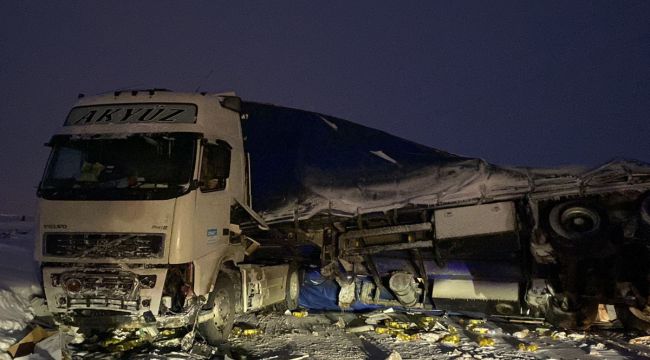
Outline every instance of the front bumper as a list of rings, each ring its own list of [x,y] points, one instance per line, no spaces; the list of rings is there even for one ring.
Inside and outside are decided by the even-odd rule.
[[[159,313],[164,285],[167,272],[167,268],[147,268],[125,269],[110,267],[105,268],[95,267],[43,267],[43,284],[49,310],[54,314],[74,312],[91,311],[112,311],[125,316],[140,316],[148,311],[155,315]]]
[[[163,316],[153,317],[142,315],[133,315],[122,313],[109,313],[101,311],[89,310],[76,311],[64,313],[58,313],[54,315],[55,320],[58,324],[72,326],[87,329],[97,329],[103,331],[110,329],[136,330],[146,327],[155,327],[159,329],[170,329],[181,328],[193,324],[197,312],[195,306],[191,306],[181,313]]]

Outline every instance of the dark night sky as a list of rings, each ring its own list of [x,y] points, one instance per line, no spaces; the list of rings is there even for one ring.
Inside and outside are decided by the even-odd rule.
[[[618,156],[650,161],[650,1],[537,1],[412,2],[344,1],[259,1],[255,2],[223,1],[188,2],[170,1],[8,1],[0,2],[0,212],[33,213],[35,206],[35,190],[49,151],[42,145],[61,123],[79,93],[94,94],[116,89],[162,87],[176,90],[235,91],[244,98],[322,112],[374,127],[417,142],[463,155],[480,157],[497,164],[544,166],[567,164],[596,165]]]

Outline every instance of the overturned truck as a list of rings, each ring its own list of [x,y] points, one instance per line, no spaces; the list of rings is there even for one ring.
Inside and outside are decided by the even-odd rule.
[[[624,325],[643,330],[650,329],[649,277],[650,213],[650,165],[638,161],[618,159],[593,169],[574,167],[547,169],[495,166],[481,159],[462,157],[421,145],[330,116],[260,104],[244,103],[244,132],[253,170],[252,192],[256,208],[271,226],[274,235],[265,239],[315,245],[323,275],[335,278],[340,286],[338,302],[344,308],[354,303],[485,312],[500,317],[539,317],[566,328],[587,328],[596,319],[599,305],[610,305]]]
[[[457,156],[327,115],[241,100],[233,94],[178,93],[162,90],[114,92],[80,99],[49,143],[52,153],[39,188],[39,233],[35,255],[41,263],[48,306],[60,323],[107,329],[130,327],[183,328],[199,331],[209,343],[218,343],[228,337],[235,314],[271,306],[296,307],[300,295],[300,267],[315,266],[340,284],[338,303],[344,308],[354,303],[477,311],[508,317],[536,316],[565,327],[588,327],[595,318],[599,304],[613,305],[624,324],[647,331],[650,322],[648,248],[650,241],[650,165],[634,161],[614,161],[592,170],[578,168],[540,169],[498,167],[478,159]]]

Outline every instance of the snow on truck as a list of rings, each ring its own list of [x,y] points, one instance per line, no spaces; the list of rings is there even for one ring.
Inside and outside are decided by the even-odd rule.
[[[108,328],[146,325],[196,328],[210,344],[224,340],[230,332],[234,314],[281,303],[290,308],[298,305],[301,281],[299,266],[316,265],[323,276],[338,282],[338,306],[378,305],[477,311],[507,318],[540,317],[562,327],[586,328],[595,320],[603,304],[626,325],[644,330],[649,329],[650,164],[620,159],[594,169],[573,168],[543,169],[497,167],[480,159],[462,157],[410,142],[373,129],[322,114],[241,100],[233,94],[178,93],[162,90],[118,92],[80,99],[49,143],[53,150],[39,189],[39,234],[36,255],[42,264],[43,284],[49,308],[61,322]]]

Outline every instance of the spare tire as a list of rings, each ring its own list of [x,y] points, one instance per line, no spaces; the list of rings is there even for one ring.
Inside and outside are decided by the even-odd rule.
[[[595,206],[581,202],[565,202],[557,205],[553,207],[549,214],[549,224],[551,228],[559,237],[574,242],[592,238],[600,233],[604,226],[604,220],[600,212]]]

